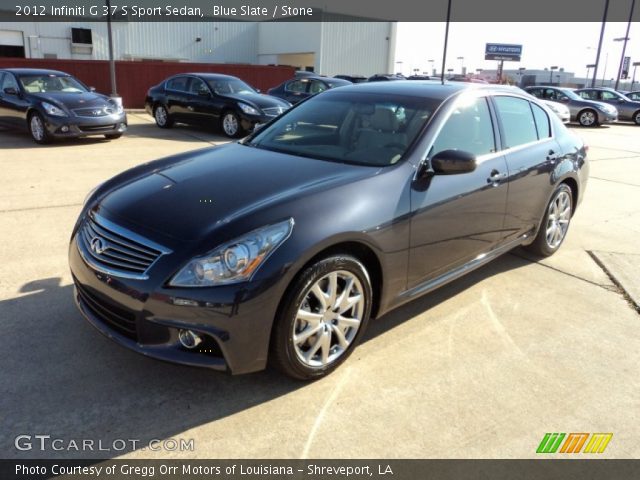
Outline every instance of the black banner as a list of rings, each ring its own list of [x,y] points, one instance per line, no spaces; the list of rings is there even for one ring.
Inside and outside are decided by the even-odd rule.
[[[78,460],[0,460],[0,479],[5,480],[84,480],[89,479],[138,480],[142,479],[167,480],[187,479],[192,480],[257,480],[269,479],[292,480],[325,480],[329,479],[366,480],[518,480],[533,479],[556,480],[586,479],[629,480],[640,477],[640,460],[551,459],[527,460],[198,460],[119,460],[104,461]]]
[[[108,7],[106,0],[17,0],[0,6],[0,21],[35,22],[80,20],[89,21],[105,21],[110,15],[112,21],[125,22],[150,21],[159,22],[186,21],[377,21],[443,22],[446,18],[448,0],[417,1],[413,0],[321,0],[213,0],[111,0]],[[556,0],[452,0],[451,22],[599,22],[603,18],[604,1],[564,0],[560,2]],[[628,21],[630,1],[610,2],[607,21]],[[635,10],[634,21],[640,20],[640,10]]]

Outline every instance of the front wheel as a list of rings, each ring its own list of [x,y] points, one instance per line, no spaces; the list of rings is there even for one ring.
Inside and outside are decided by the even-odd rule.
[[[573,210],[573,195],[569,186],[563,183],[555,191],[547,207],[540,225],[538,233],[533,243],[526,248],[535,254],[544,257],[550,256],[558,250],[565,238],[568,230]]]
[[[368,274],[364,266],[356,258],[346,255],[335,255],[320,261],[306,269],[293,284],[283,302],[274,329],[272,340],[272,360],[278,368],[291,377],[304,380],[319,378],[329,374],[347,359],[363,335],[371,312],[372,290]]]
[[[578,120],[581,126],[588,127],[596,126],[598,124],[598,120],[597,115],[595,111],[590,109],[587,109],[580,112],[578,116]]]
[[[35,112],[30,115],[28,123],[29,132],[32,138],[36,143],[41,144],[45,144],[50,143],[52,139],[51,136],[47,130],[44,121],[42,117],[39,113]]]
[[[633,114],[633,120],[636,125],[640,125],[640,110]]]
[[[239,117],[235,113],[231,112],[226,112],[223,116],[221,122],[221,128],[225,135],[231,138],[235,138],[240,136],[243,134],[243,130],[241,126]]]

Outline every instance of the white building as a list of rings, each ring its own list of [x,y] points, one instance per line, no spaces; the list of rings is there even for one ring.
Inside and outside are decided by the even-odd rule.
[[[325,75],[346,74],[369,75],[393,71],[396,34],[396,22],[125,22],[113,22],[114,59],[135,61],[150,60],[215,63],[278,64],[311,70]],[[108,60],[107,24],[103,22],[75,22],[0,22],[0,56],[9,57]]]

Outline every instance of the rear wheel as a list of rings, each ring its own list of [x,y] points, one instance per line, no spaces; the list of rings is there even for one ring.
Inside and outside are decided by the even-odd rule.
[[[154,118],[158,127],[163,128],[170,128],[173,124],[173,120],[170,116],[165,106],[161,105],[157,105],[154,111]]]
[[[364,333],[371,312],[372,292],[369,277],[365,268],[356,258],[346,255],[335,255],[320,261],[306,269],[293,284],[285,298],[275,325],[272,340],[272,360],[278,368],[291,377],[304,380],[318,378],[329,374],[348,358]]]
[[[597,113],[593,110],[589,109],[585,109],[578,114],[578,120],[581,126],[590,127],[598,125],[598,120]]]
[[[46,128],[44,121],[42,117],[39,113],[35,112],[29,116],[28,125],[29,131],[34,141],[39,144],[46,144],[51,142],[52,138]]]
[[[526,248],[539,256],[547,257],[551,255],[558,250],[565,238],[568,230],[573,210],[573,195],[569,186],[563,183],[558,186],[553,195],[546,209],[540,225],[538,233],[533,243]]]
[[[633,120],[636,125],[640,125],[640,110],[638,111],[636,111],[633,115]]]

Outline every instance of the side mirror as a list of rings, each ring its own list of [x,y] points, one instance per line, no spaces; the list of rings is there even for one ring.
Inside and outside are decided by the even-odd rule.
[[[618,103],[625,103],[626,101],[625,99],[619,98],[618,101]]]
[[[95,92],[96,90],[97,89],[93,86],[89,86],[89,91],[91,92]]]
[[[435,174],[455,174],[466,173],[474,171],[476,167],[476,156],[469,152],[460,150],[450,150],[452,149],[439,152],[431,158],[431,166]]]
[[[18,94],[17,90],[13,87],[8,87],[3,89],[4,93],[8,95],[18,95]]]

